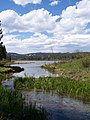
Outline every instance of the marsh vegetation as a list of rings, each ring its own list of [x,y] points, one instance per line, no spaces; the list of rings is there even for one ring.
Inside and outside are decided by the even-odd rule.
[[[6,120],[6,118],[11,119],[22,120],[26,119],[26,120],[30,119],[31,116],[32,120],[47,120],[47,114],[46,110],[41,107],[38,108],[36,105],[32,105],[32,103],[28,104],[30,105],[25,104],[24,98],[20,92],[18,92],[19,90],[22,91],[22,90],[27,91],[33,91],[31,90],[40,91],[45,91],[49,92],[51,91],[59,96],[65,96],[70,97],[81,100],[84,102],[90,102],[90,78],[89,80],[90,72],[90,65],[89,58],[80,58],[82,59],[70,60],[65,62],[65,61],[58,63],[48,64],[46,64],[41,67],[50,71],[51,72],[56,73],[60,76],[58,77],[39,77],[39,78],[24,76],[26,77],[15,77],[14,85],[15,87],[15,91],[12,91],[6,90],[0,86],[0,98],[3,98],[1,99],[0,100],[0,106],[1,104],[0,111],[0,119],[2,120]],[[10,73],[8,76],[5,72],[1,72],[0,78],[1,78],[0,80],[4,80],[7,77],[9,77]],[[7,69],[7,67],[5,66],[1,66],[1,71],[3,71],[3,69]],[[19,108],[19,112],[17,109],[18,106],[20,106]],[[3,73],[5,73],[6,77],[2,74]],[[12,109],[14,105],[15,105],[14,109]],[[10,69],[12,69],[11,67]],[[36,117],[37,116],[39,117]]]
[[[60,75],[60,76],[67,77],[71,79],[85,81],[90,81],[90,57],[85,57],[83,58],[74,60],[63,62],[46,65],[48,64],[46,64],[41,67],[44,68],[54,73],[56,73]]]
[[[50,77],[42,78],[43,77],[37,78],[38,79],[31,77],[32,78],[28,77],[24,77],[26,78],[19,77],[21,78],[16,78],[15,81],[15,88],[18,90],[31,90],[35,89],[37,91],[52,91],[58,94],[59,95],[67,96],[71,96],[71,97],[80,99],[84,101],[89,101],[90,99],[90,81],[81,81],[71,80],[68,78],[59,77],[55,78]]]
[[[46,110],[42,107],[37,108],[35,104],[33,106],[32,103],[27,104],[29,105],[25,104],[25,103],[24,99],[22,95],[22,94],[17,91],[14,91],[6,90],[0,86],[0,117],[1,117],[0,119],[7,120],[7,119],[10,120],[31,120],[29,119],[36,120],[47,120],[47,114]]]
[[[2,61],[1,63],[0,72],[0,120],[8,120],[6,119],[11,120],[31,120],[29,119],[36,120],[48,120],[48,119],[47,115],[48,116],[46,111],[42,106],[38,107],[37,108],[36,104],[32,104],[31,102],[28,104],[25,103],[25,99],[24,98],[20,92],[15,90],[14,91],[5,89],[4,87],[3,89],[1,82],[6,79],[12,78],[13,77],[11,73],[18,72],[22,71],[23,69],[19,67],[13,66],[8,66],[4,63],[6,63],[6,61]]]

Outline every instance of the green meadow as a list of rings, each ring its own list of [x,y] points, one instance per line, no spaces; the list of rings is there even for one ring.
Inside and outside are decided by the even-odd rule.
[[[61,62],[47,65],[43,65],[42,68],[49,70],[51,72],[59,74],[60,76],[67,77],[74,80],[89,81],[90,81],[90,57],[86,57],[84,58],[79,59],[68,61],[70,62]]]

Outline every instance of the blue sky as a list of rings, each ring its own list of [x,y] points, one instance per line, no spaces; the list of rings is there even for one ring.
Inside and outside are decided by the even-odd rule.
[[[41,4],[25,4],[27,5],[23,7],[23,6],[15,4],[13,1],[14,0],[1,0],[0,3],[0,11],[2,11],[6,10],[11,9],[17,12],[18,13],[23,15],[24,14],[32,10],[37,9],[43,8],[49,11],[54,15],[58,14],[59,15],[62,11],[62,10],[67,8],[67,7],[71,5],[75,5],[75,3],[81,1],[79,0],[60,0],[62,1],[58,0],[55,1],[59,1],[60,2],[58,4],[53,7],[49,4],[55,0],[43,0],[42,0]]]
[[[7,52],[25,53],[38,52],[52,52],[52,48],[54,53],[55,52],[73,52],[77,50],[77,49],[81,51],[90,51],[90,4],[90,0],[0,0],[0,19],[2,22],[2,27],[4,36],[2,40],[6,46]]]

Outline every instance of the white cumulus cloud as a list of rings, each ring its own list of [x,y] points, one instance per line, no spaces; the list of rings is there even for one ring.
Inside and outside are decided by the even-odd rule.
[[[12,10],[6,10],[1,12],[0,14],[0,18],[2,21],[2,26],[4,33],[8,33],[4,36],[3,40],[7,48],[7,51],[20,52],[20,53],[37,52],[52,52],[52,47],[54,52],[62,52],[73,51],[76,49],[88,50],[90,51],[90,11],[89,6],[90,8],[90,0],[83,0],[79,2],[76,5],[67,7],[66,9],[62,11],[61,15],[54,15],[54,16],[48,11],[43,8],[42,9],[34,10],[31,11],[23,15],[19,15],[19,14]],[[8,35],[11,34],[16,31],[19,35],[22,31],[25,35],[28,31],[28,33],[33,33],[33,35],[31,35],[26,38],[22,38],[22,33],[19,37],[19,38],[15,35]]]
[[[43,1],[41,0],[12,0],[15,4],[19,5],[24,6],[28,4],[39,4]]]
[[[12,10],[9,10],[3,11],[0,13],[0,17],[2,21],[2,24],[4,32],[8,33],[13,32],[41,32],[50,31],[55,28],[56,24],[56,20],[61,16],[54,16],[51,14],[46,10],[42,8],[42,9],[35,10],[31,11],[28,13],[23,15],[19,15],[19,14]]]
[[[50,4],[51,6],[55,6],[59,4],[60,1],[58,0],[53,0]]]
[[[59,22],[57,22],[57,25],[54,31],[54,35],[55,33],[59,38],[59,35],[66,34],[84,34],[87,28],[86,28],[88,24],[89,22],[90,24],[90,10],[89,8],[90,4],[90,0],[83,0],[81,1],[74,6],[70,6],[68,7],[64,10],[63,10],[61,15],[60,16],[61,18]]]

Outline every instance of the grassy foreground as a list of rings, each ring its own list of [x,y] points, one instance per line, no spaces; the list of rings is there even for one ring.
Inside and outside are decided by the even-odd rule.
[[[0,120],[47,120],[47,112],[41,107],[37,108],[36,105],[31,105],[33,104],[27,105],[24,103],[24,99],[20,93],[16,91],[12,91],[6,90],[0,86]]]
[[[46,91],[44,90],[49,91],[53,90],[56,93],[60,95],[70,96],[71,97],[80,99],[84,101],[90,101],[90,81],[81,81],[71,80],[68,78],[59,77],[57,78],[48,77],[44,78],[36,78],[38,79],[31,77],[33,78],[27,77],[23,78],[19,77],[21,78],[16,78],[15,83],[15,88],[19,90],[29,90],[36,89],[37,91],[39,90]]]

